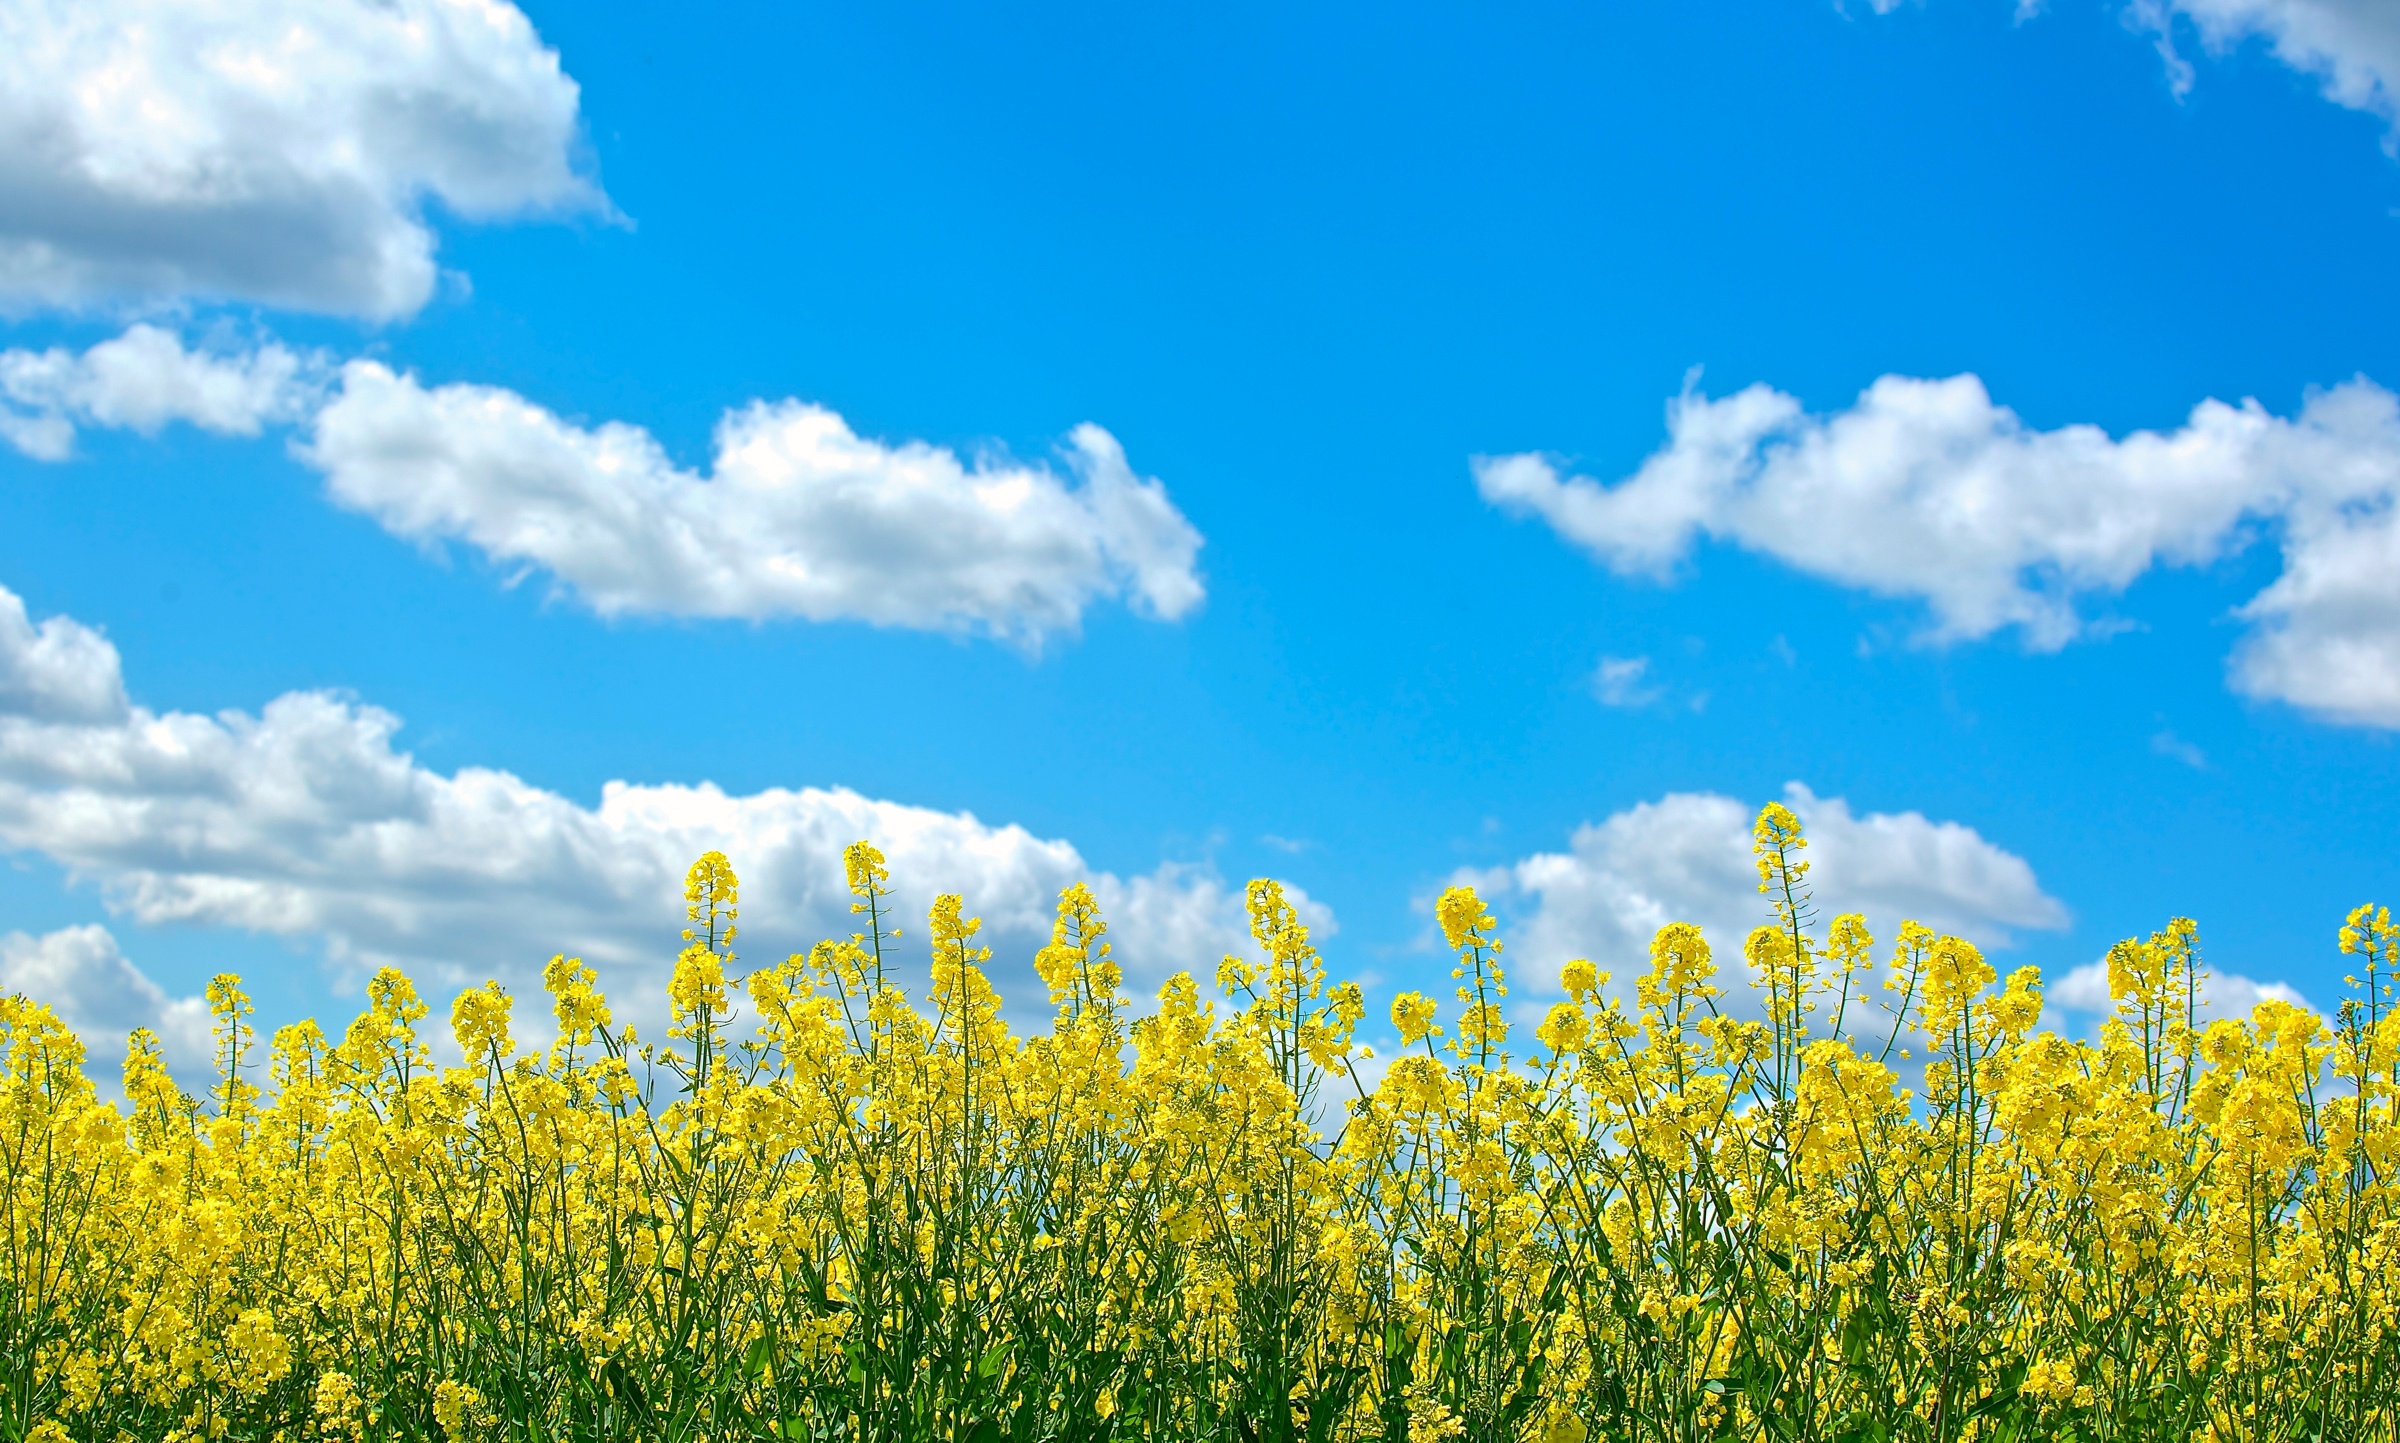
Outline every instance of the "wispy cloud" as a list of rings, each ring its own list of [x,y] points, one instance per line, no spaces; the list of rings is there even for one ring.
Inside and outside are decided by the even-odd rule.
[[[2317,81],[2326,100],[2376,117],[2386,123],[2385,149],[2400,153],[2400,9],[2385,0],[2132,0],[2127,9],[2128,20],[2153,35],[2177,95],[2188,93],[2197,78],[2177,46],[2177,20],[2191,24],[2206,50],[2222,56],[2249,39],[2261,39],[2280,62]]]
[[[1068,472],[1000,459],[968,461],[943,446],[859,437],[836,412],[800,401],[753,402],[721,418],[711,475],[680,469],[647,430],[622,422],[580,427],[510,391],[474,385],[423,386],[372,361],[351,361],[334,398],[317,416],[302,453],[326,474],[329,496],[402,537],[432,543],[462,541],[499,564],[537,567],[599,613],[828,620],[988,634],[1034,646],[1048,633],[1074,632],[1087,605],[1113,597],[1164,621],[1189,615],[1205,597],[1195,562],[1203,540],[1156,479],[1135,474],[1117,440],[1095,424],[1076,427],[1063,450]]]
[[[1645,656],[1627,658],[1604,655],[1592,678],[1593,693],[1604,706],[1630,709],[1651,706],[1663,698],[1663,691],[1647,682],[1651,660]]]

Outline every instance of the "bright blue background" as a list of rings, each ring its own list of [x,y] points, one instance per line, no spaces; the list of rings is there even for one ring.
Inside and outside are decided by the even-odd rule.
[[[31,604],[106,627],[146,705],[254,709],[285,689],[336,685],[398,712],[428,766],[496,765],[590,803],[606,779],[840,786],[1071,838],[1094,865],[1130,874],[1171,856],[1290,876],[1337,910],[1336,968],[1429,973],[1417,900],[1454,869],[1561,846],[1576,824],[1679,788],[1764,800],[1793,778],[1856,806],[1960,820],[2028,859],[2076,922],[2021,949],[2055,974],[2180,911],[2199,916],[2214,964],[2332,1000],[2340,913],[2393,889],[2388,834],[2400,797],[2391,741],[2227,693],[2228,612],[2273,576],[2271,547],[2206,572],[2153,575],[2113,606],[2138,629],[2043,656],[2001,641],[1934,652],[1907,645],[1920,616],[1712,548],[1677,587],[1622,581],[1475,496],[1471,454],[1548,449],[1597,477],[1623,476],[1663,439],[1663,404],[1697,363],[1712,394],[1762,380],[1831,410],[1880,374],[1978,373],[2034,426],[2172,427],[2208,395],[2294,409],[2306,388],[2362,374],[2400,383],[2400,174],[2373,119],[2334,107],[2258,47],[2200,63],[2187,100],[2113,8],[2071,0],[2022,25],[2004,2],[1950,0],[1881,17],[1780,0],[1666,5],[700,6],[527,5],[580,83],[598,176],[630,224],[444,226],[443,264],[468,276],[412,323],[380,329],[247,313],[288,340],[377,352],[427,379],[501,384],[572,417],[648,425],[684,463],[704,468],[717,415],[756,395],[822,401],[866,434],[1044,456],[1077,421],[1105,424],[1206,535],[1207,606],[1178,626],[1102,609],[1034,661],[994,644],[846,625],[604,622],[462,555],[442,566],[326,503],[280,443],[88,434],[75,465],[0,458],[0,577]],[[318,970],[281,943],[115,922],[130,955],[177,992],[224,964],[251,972],[270,1011],[325,1004]],[[0,878],[0,928],[103,919],[97,897],[33,863]],[[1655,679],[1706,709],[1607,710],[1588,689],[1601,654],[1652,656]],[[8,344],[93,341],[116,328],[99,318],[8,326]],[[2206,772],[2152,751],[2162,728],[2206,749]]]

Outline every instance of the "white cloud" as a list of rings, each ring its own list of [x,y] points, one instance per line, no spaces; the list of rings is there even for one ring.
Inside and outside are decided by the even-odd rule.
[[[114,648],[97,633],[66,617],[51,617],[34,626],[20,597],[0,586],[0,715],[25,722],[114,725],[125,716],[127,705]]]
[[[950,450],[915,441],[890,445],[856,436],[835,412],[796,401],[758,402],[726,414],[717,428],[714,471],[708,478],[677,468],[647,430],[617,422],[582,429],[506,390],[460,384],[428,389],[369,360],[347,365],[339,395],[318,416],[305,455],[326,473],[330,496],[406,539],[467,542],[495,561],[545,569],[602,614],[661,613],[687,616],[845,618],[883,625],[981,631],[1035,645],[1045,633],[1075,630],[1087,604],[1121,595],[1140,612],[1172,620],[1197,607],[1204,593],[1194,566],[1201,539],[1156,480],[1136,476],[1115,439],[1095,425],[1077,427],[1067,454],[1077,485],[1046,468],[993,460],[967,464]]]
[[[298,452],[324,473],[330,498],[423,545],[462,541],[499,563],[547,572],[600,613],[831,620],[990,634],[1035,649],[1048,634],[1076,631],[1088,605],[1119,598],[1141,614],[1175,621],[1205,599],[1196,561],[1202,539],[1156,479],[1135,475],[1114,437],[1088,423],[1070,433],[1064,478],[1049,467],[988,458],[969,463],[945,447],[861,439],[831,410],[793,400],[751,403],[721,418],[711,476],[678,469],[647,430],[618,422],[580,428],[506,390],[461,384],[430,389],[373,361],[352,360],[333,382],[323,355],[303,356],[273,341],[246,348],[189,348],[175,333],[144,323],[78,354],[64,349],[0,351],[0,439],[41,460],[65,460],[80,424],[154,432],[175,420],[234,436],[294,422],[309,428]]]
[[[2201,1013],[2204,1021],[2227,1017],[2246,1019],[2260,1002],[2272,998],[2311,1012],[2317,1011],[2297,989],[2284,982],[2261,982],[2243,975],[2211,974],[2203,983]],[[2114,1008],[2108,987],[2106,959],[2080,965],[2046,986],[2045,1000],[2091,1030]]]
[[[2250,695],[2287,701],[2334,720],[2390,728],[2400,727],[2400,518],[2395,515],[2395,489],[2389,487],[2356,500],[2334,497],[2295,507],[2287,517],[2282,575],[2236,613],[2255,626],[2233,652],[2229,676],[2236,689]]]
[[[517,6],[498,0],[15,0],[0,9],[0,300],[45,305],[233,299],[380,319],[408,315],[423,305],[435,287],[435,239],[422,213],[430,200],[471,219],[606,204],[577,166],[578,88]]]
[[[2150,743],[2153,752],[2181,763],[2195,770],[2207,771],[2208,763],[2204,750],[2197,745],[2181,738],[2171,730],[2162,730],[2152,736]]]
[[[1148,874],[1122,879],[1103,873],[1092,885],[1114,934],[1132,940],[1120,949],[1128,978],[1152,989],[1177,971],[1189,971],[1209,986],[1219,962],[1229,951],[1254,956],[1258,950],[1248,935],[1246,893],[1205,865],[1169,862]],[[1336,934],[1338,927],[1330,908],[1308,896],[1304,890],[1286,882],[1283,892],[1317,944]]]
[[[209,1071],[211,1051],[211,1017],[204,997],[172,997],[124,956],[111,932],[94,924],[64,928],[37,937],[21,932],[0,933],[0,993],[18,993],[48,1005],[85,1044],[87,1072],[105,1087],[131,1030],[145,1027],[158,1037],[168,1067],[188,1079]]]
[[[1021,1008],[1041,1002],[1026,963],[1047,934],[1058,889],[1088,878],[1109,911],[1128,977],[1143,985],[1247,946],[1240,895],[1206,868],[1171,864],[1132,878],[1092,870],[1071,844],[955,813],[814,787],[731,795],[710,784],[608,783],[593,807],[483,767],[441,775],[393,747],[398,717],[328,692],[290,692],[252,713],[158,713],[125,702],[116,652],[103,637],[67,617],[29,626],[18,598],[0,588],[0,848],[47,855],[141,922],[198,922],[317,942],[349,969],[398,963],[435,989],[496,977],[522,989],[534,986],[542,963],[559,949],[587,957],[637,1014],[655,1015],[681,922],[680,879],[700,851],[723,849],[744,878],[746,955],[770,958],[855,929],[841,870],[841,848],[864,836],[884,848],[900,893],[905,956],[922,957],[924,908],[936,891],[962,891],[999,951],[995,979]],[[1331,918],[1302,895],[1303,911],[1329,930]]]
[[[2372,115],[2394,128],[2386,137],[2387,150],[2400,143],[2400,9],[2385,0],[2132,0],[2127,17],[2155,36],[2178,94],[2189,91],[2194,79],[2173,43],[2178,18],[2190,22],[2210,52],[2224,54],[2249,39],[2262,38],[2282,63],[2319,81],[2326,100]]]
[[[277,343],[241,350],[214,352],[187,349],[177,334],[146,324],[134,324],[121,335],[76,354],[62,348],[0,351],[0,436],[37,460],[62,460],[70,453],[77,424],[127,428],[149,435],[178,420],[221,435],[255,436],[267,425],[300,419],[314,399],[316,365]]]
[[[2189,94],[2197,77],[2177,45],[2179,25],[2188,25],[2211,55],[2224,56],[2252,39],[2261,40],[2286,67],[2317,80],[2325,99],[2386,122],[2385,150],[2400,155],[2400,9],[2385,0],[2126,0],[2121,12],[2128,25],[2151,36],[2165,64],[2170,85],[2178,98]],[[2047,0],[2016,0],[2015,17],[2022,23],[2045,10]],[[1869,8],[1880,16],[1899,10],[1904,0],[1868,0]]]
[[[1603,705],[1620,708],[1639,708],[1657,702],[1663,694],[1659,689],[1646,683],[1649,666],[1649,657],[1622,658],[1604,655],[1592,679],[1594,694]]]
[[[1510,916],[1510,958],[1519,977],[1547,992],[1565,960],[1584,956],[1624,984],[1646,967],[1649,943],[1659,927],[1678,920],[1702,926],[1723,969],[1738,976],[1741,944],[1754,927],[1773,920],[1759,889],[1750,840],[1756,807],[1718,793],[1672,793],[1577,828],[1566,851],[1534,854],[1508,866],[1470,875]],[[1935,822],[1916,812],[1855,814],[1842,798],[1821,798],[1796,781],[1786,788],[1785,801],[1804,823],[1815,898],[1823,917],[1859,910],[1887,941],[1904,918],[1993,946],[2006,946],[2014,929],[2053,929],[2066,925],[2066,908],[2042,889],[2028,863],[1957,822]]]
[[[2203,564],[2239,551],[2280,526],[2284,575],[2238,613],[2254,625],[2234,655],[2234,686],[2342,721],[2400,728],[2400,538],[2392,508],[2400,489],[2400,401],[2363,377],[2312,395],[2290,420],[2253,402],[2202,401],[2179,430],[2112,437],[2093,425],[2032,429],[1969,375],[1939,381],[1884,376],[1849,409],[1823,417],[1762,384],[1716,400],[1688,389],[1668,406],[1669,442],[1617,485],[1562,474],[1549,458],[1530,454],[1476,459],[1473,470],[1484,498],[1511,513],[1534,515],[1621,574],[1668,578],[1704,536],[1769,555],[1811,575],[1874,594],[1922,601],[1932,613],[1927,640],[1952,643],[2016,627],[2029,647],[2050,650],[2105,626],[2084,616],[2085,602],[2118,594],[2153,567]]]

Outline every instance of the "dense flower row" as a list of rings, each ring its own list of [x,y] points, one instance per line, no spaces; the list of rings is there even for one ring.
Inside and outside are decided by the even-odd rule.
[[[863,842],[846,856],[862,932],[746,975],[744,1022],[733,1022],[734,874],[715,853],[694,866],[670,1034],[653,1045],[614,1025],[591,971],[567,958],[548,968],[556,1042],[524,1051],[496,985],[464,993],[450,1020],[465,1066],[434,1064],[410,982],[387,971],[338,1043],[304,1022],[272,1036],[259,1090],[246,1002],[230,977],[212,987],[223,1068],[209,1098],[183,1096],[147,1035],[132,1038],[121,1107],[96,1098],[77,1041],[33,1000],[1,1000],[0,1438],[71,1439],[1437,1439],[2392,1439],[2400,1425],[2399,1023],[2388,1010],[2400,928],[2362,908],[2340,933],[2363,973],[2333,1023],[2279,1002],[2204,1026],[2193,929],[2184,921],[2109,954],[2115,1013],[2092,1043],[2035,1030],[2043,1004],[2031,968],[2001,980],[1970,944],[1907,924],[1884,964],[1856,916],[1816,927],[1797,822],[1770,806],[1755,835],[1772,921],[1747,938],[1736,997],[1696,928],[1667,926],[1629,991],[1575,962],[1536,1036],[1512,1051],[1494,922],[1471,890],[1446,893],[1437,914],[1457,958],[1457,1007],[1406,995],[1392,1009],[1403,1044],[1371,1092],[1359,1083],[1361,992],[1329,982],[1293,909],[1270,881],[1247,898],[1262,963],[1226,960],[1212,1001],[1185,975],[1131,1020],[1091,894],[1070,887],[1038,966],[1058,1013],[1046,1036],[1010,1032],[957,897],[932,909],[932,989],[921,1007],[885,978],[895,950],[881,857]]]

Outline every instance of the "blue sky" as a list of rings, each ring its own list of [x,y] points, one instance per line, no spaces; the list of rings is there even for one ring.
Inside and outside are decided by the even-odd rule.
[[[1486,886],[1537,974],[1582,953],[1630,967],[1649,925],[1689,914],[1731,951],[1746,917],[1739,821],[1798,783],[1828,905],[1936,920],[2059,980],[2124,936],[2193,914],[2231,1002],[2276,985],[2331,1006],[2342,913],[2390,893],[2389,822],[2400,802],[2400,435],[2384,385],[2400,386],[2400,29],[2365,0],[2009,4],[1378,7],[703,7],[667,23],[623,5],[90,4],[27,2],[0,29],[48,70],[1,77],[0,128],[38,158],[0,175],[0,573],[26,617],[0,616],[0,965],[94,1029],[196,1026],[188,999],[214,970],[242,971],[272,1019],[350,1009],[364,968],[397,960],[441,990],[491,974],[526,989],[552,949],[584,950],[637,1011],[672,959],[679,849],[723,844],[744,871],[758,956],[842,926],[829,879],[845,824],[881,832],[911,897],[960,888],[991,923],[1003,989],[1022,995],[1046,899],[1072,873],[1105,875],[1137,981],[1237,946],[1240,882],[1272,873],[1304,891],[1335,969],[1389,990],[1444,981],[1424,904],[1460,875]],[[392,59],[391,14],[454,42]]]

